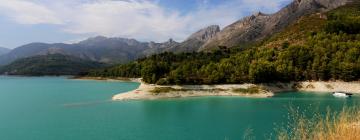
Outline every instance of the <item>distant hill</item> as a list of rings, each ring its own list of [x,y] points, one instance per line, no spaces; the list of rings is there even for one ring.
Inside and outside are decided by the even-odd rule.
[[[32,57],[24,58],[17,60],[8,65],[4,66],[0,68],[0,74],[19,75],[31,75],[35,76],[42,75],[74,75],[83,74],[87,72],[92,69],[96,69],[103,68],[105,65],[101,63],[85,60],[71,56],[69,56],[58,54],[51,54],[49,55],[41,55]]]
[[[0,47],[0,56],[5,54],[11,51],[10,50],[10,49],[2,47]]]
[[[0,57],[0,65],[5,65],[10,63],[18,59],[39,55],[55,54],[59,54],[77,57],[82,59],[112,64],[120,63],[124,63],[134,59],[139,58],[142,54],[138,52],[143,52],[147,48],[146,44],[139,42],[135,40],[119,38],[108,38],[99,36],[99,37],[90,38],[81,42],[73,44],[55,43],[56,44],[38,43],[33,43],[25,45],[19,47],[14,49],[8,53]]]

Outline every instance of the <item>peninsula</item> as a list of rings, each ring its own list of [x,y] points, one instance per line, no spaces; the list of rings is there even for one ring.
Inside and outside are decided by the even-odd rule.
[[[314,81],[292,82],[284,83],[286,82],[279,82],[256,84],[247,83],[245,84],[228,84],[206,85],[164,85],[148,84],[141,80],[141,78],[116,78],[94,77],[76,77],[73,79],[86,80],[116,81],[127,82],[135,82],[140,83],[139,87],[131,91],[123,93],[119,93],[113,96],[112,100],[116,101],[135,100],[154,100],[158,99],[179,98],[193,97],[212,96],[231,96],[238,97],[261,98],[266,98],[274,96],[276,94],[281,94],[281,92],[294,91],[301,91],[314,93],[325,94],[340,91],[357,94],[360,95],[360,81],[353,82],[335,81]]]
[[[175,85],[167,86],[146,84],[138,79],[134,80],[141,83],[139,87],[135,90],[124,93],[120,93],[114,96],[113,96],[112,100],[116,100],[120,101],[127,100],[152,100],[156,99],[177,98],[191,97],[212,96],[236,96],[240,97],[263,98],[271,97],[278,93],[289,91],[301,91],[321,93],[328,93],[332,92],[341,91],[357,94],[360,94],[360,82],[348,82],[334,81],[326,82],[322,81],[312,82],[303,82],[281,83],[257,84],[239,84],[217,85]]]

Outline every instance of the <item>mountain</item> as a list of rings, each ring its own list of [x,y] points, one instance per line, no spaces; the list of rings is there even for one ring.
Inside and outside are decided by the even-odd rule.
[[[250,45],[259,41],[261,41],[275,33],[279,32],[292,23],[293,23],[301,17],[305,15],[312,14],[318,12],[325,12],[346,4],[350,0],[294,0],[294,1],[279,11],[273,14],[266,14],[259,12],[253,15],[244,18],[226,27],[222,30],[213,38],[206,42],[200,49],[206,51],[216,49],[220,46],[225,46],[229,48],[236,46],[243,46]]]
[[[142,52],[147,49],[148,49],[148,43],[146,43],[140,42],[134,39],[118,38],[110,38],[99,36],[98,37],[90,38],[86,40],[80,42],[76,44],[74,44],[83,49],[83,52],[88,52],[88,54],[92,56],[88,59],[95,61],[107,63],[125,63],[129,61],[134,60],[142,56]],[[87,59],[83,57],[82,57],[80,58]]]
[[[151,43],[144,42],[140,42],[134,39],[118,38],[110,38],[100,36],[87,39],[78,43],[71,44],[57,43],[52,44],[42,43],[32,43],[25,45],[19,47],[14,49],[8,53],[4,55],[0,56],[0,65],[5,65],[10,63],[18,59],[39,55],[55,54],[59,54],[72,56],[81,58],[81,59],[94,61],[104,63],[114,64],[121,63],[125,63],[136,59],[146,55],[147,50],[151,49],[156,50],[157,48],[166,47],[172,43],[156,43],[156,45],[151,46]],[[153,53],[157,53],[155,50]]]
[[[210,26],[205,28],[198,31],[194,33],[183,42],[177,45],[172,46],[166,49],[165,51],[170,52],[177,52],[175,53],[184,52],[191,52],[198,51],[201,46],[207,41],[211,39],[217,35],[220,31],[220,27],[217,25],[212,25]]]
[[[8,64],[9,63],[17,59],[22,58],[28,57],[36,55],[40,55],[41,52],[46,50],[50,48],[49,44],[41,43],[32,43],[14,49],[8,53],[4,55],[0,56],[0,65]]]
[[[31,57],[19,59],[15,61],[10,64],[0,68],[0,74],[19,75],[72,75],[76,75],[88,72],[89,70],[101,68],[106,65],[100,63],[91,61],[85,60],[71,56],[64,55],[58,54],[50,54],[48,55],[42,55]]]
[[[180,43],[170,39],[167,41],[162,43],[148,42],[141,42],[134,39],[120,38],[115,37],[111,38],[100,36],[89,38],[80,42],[72,44],[56,43],[52,44],[42,43],[32,43],[25,45],[19,47],[14,49],[8,53],[0,57],[0,65],[5,65],[10,63],[18,59],[39,55],[55,54],[59,54],[72,56],[81,58],[81,59],[111,64],[125,63],[140,58],[163,52],[190,52],[197,51],[201,45],[202,45],[208,40],[215,36],[220,30],[219,26],[215,25],[203,29],[193,34],[185,41]]]
[[[91,72],[88,76],[119,77],[133,77],[142,78],[144,82],[163,85],[170,84],[184,85],[221,84],[256,83],[292,82],[303,81],[329,81],[333,80],[348,81],[360,81],[360,0],[357,0],[336,8],[337,1],[328,6],[336,9],[326,10],[323,12],[303,15],[278,32],[275,32],[258,44],[244,48],[240,48],[221,49],[208,52],[180,53],[176,54],[172,53],[164,53],[155,55],[126,64]],[[260,13],[258,16],[267,16]],[[305,1],[297,1],[301,3]]]
[[[149,42],[148,45],[149,48],[145,50],[142,53],[141,51],[142,57],[147,56],[148,56],[159,53],[166,52],[167,49],[173,47],[180,45],[180,43],[173,40],[174,39],[169,39],[168,41],[161,43]]]
[[[11,51],[10,50],[10,49],[2,47],[0,47],[0,56],[5,54]]]
[[[8,53],[0,56],[0,65],[6,65],[18,59],[40,55],[55,54],[59,54],[72,56],[87,60],[111,64],[124,63],[143,57],[167,51],[172,51],[173,48],[186,47],[184,43],[179,43],[171,39],[169,41],[161,43],[149,42],[141,42],[134,39],[120,38],[109,38],[101,36],[93,37],[77,43],[72,44],[56,43],[52,44],[42,43],[32,43],[25,45],[19,47],[12,50]],[[205,41],[202,41],[210,37],[211,33],[204,31],[204,37],[190,38],[187,42],[191,42],[190,39],[194,41],[198,40],[201,44]],[[192,51],[196,51],[198,48],[191,50]],[[177,51],[179,52],[183,50]]]
[[[174,41],[170,38],[169,41],[161,43],[157,43],[151,42],[149,44],[150,49],[145,50],[143,53],[145,56],[149,56],[155,54],[166,52],[180,53],[185,52],[194,52],[198,51],[201,46],[207,41],[211,39],[219,32],[220,32],[220,27],[217,25],[211,25],[196,32],[191,35],[184,41],[179,43],[179,42]]]

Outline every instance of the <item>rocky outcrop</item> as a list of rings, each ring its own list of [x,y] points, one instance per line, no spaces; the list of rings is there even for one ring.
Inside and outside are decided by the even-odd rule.
[[[178,46],[181,44],[177,42],[172,39],[170,39],[167,41],[162,43],[158,43],[152,42],[148,43],[148,47],[150,48],[144,50],[142,53],[143,56],[149,56],[155,54],[164,52],[168,49],[172,47]]]
[[[250,16],[244,18],[226,27],[212,39],[207,42],[199,49],[205,51],[216,49],[220,46],[225,46],[229,48],[231,47],[245,45],[253,43],[261,40],[275,33],[280,31],[290,24],[294,22],[302,16],[318,12],[324,12],[338,7],[344,5],[350,1],[348,0],[296,0],[291,3],[276,13],[267,15],[260,12]]]
[[[211,25],[192,34],[187,40],[190,40],[195,39],[201,41],[206,41],[213,38],[213,36],[214,38],[219,31],[220,33],[220,27],[217,25]]]
[[[191,35],[184,41],[178,45],[167,48],[165,51],[170,52],[194,52],[198,51],[201,46],[207,41],[211,39],[217,35],[220,31],[220,27],[217,25],[211,25],[196,32]]]

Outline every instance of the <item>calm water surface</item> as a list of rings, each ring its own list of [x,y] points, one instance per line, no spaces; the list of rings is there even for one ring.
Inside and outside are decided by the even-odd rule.
[[[209,97],[159,100],[155,101],[139,101],[113,102],[109,100],[114,94],[135,89],[140,84],[127,82],[112,82],[69,80],[63,77],[0,77],[0,139],[7,140],[145,140],[225,140],[237,140],[242,138],[246,130],[252,129],[254,136],[258,139],[269,138],[275,127],[281,124],[286,123],[289,105],[297,107],[302,111],[317,107],[320,112],[325,112],[327,107],[337,111],[345,105],[351,106],[360,101],[359,97],[354,97],[350,99],[339,99],[327,94],[307,94],[285,93],[279,94],[272,98],[260,99],[233,97]]]

